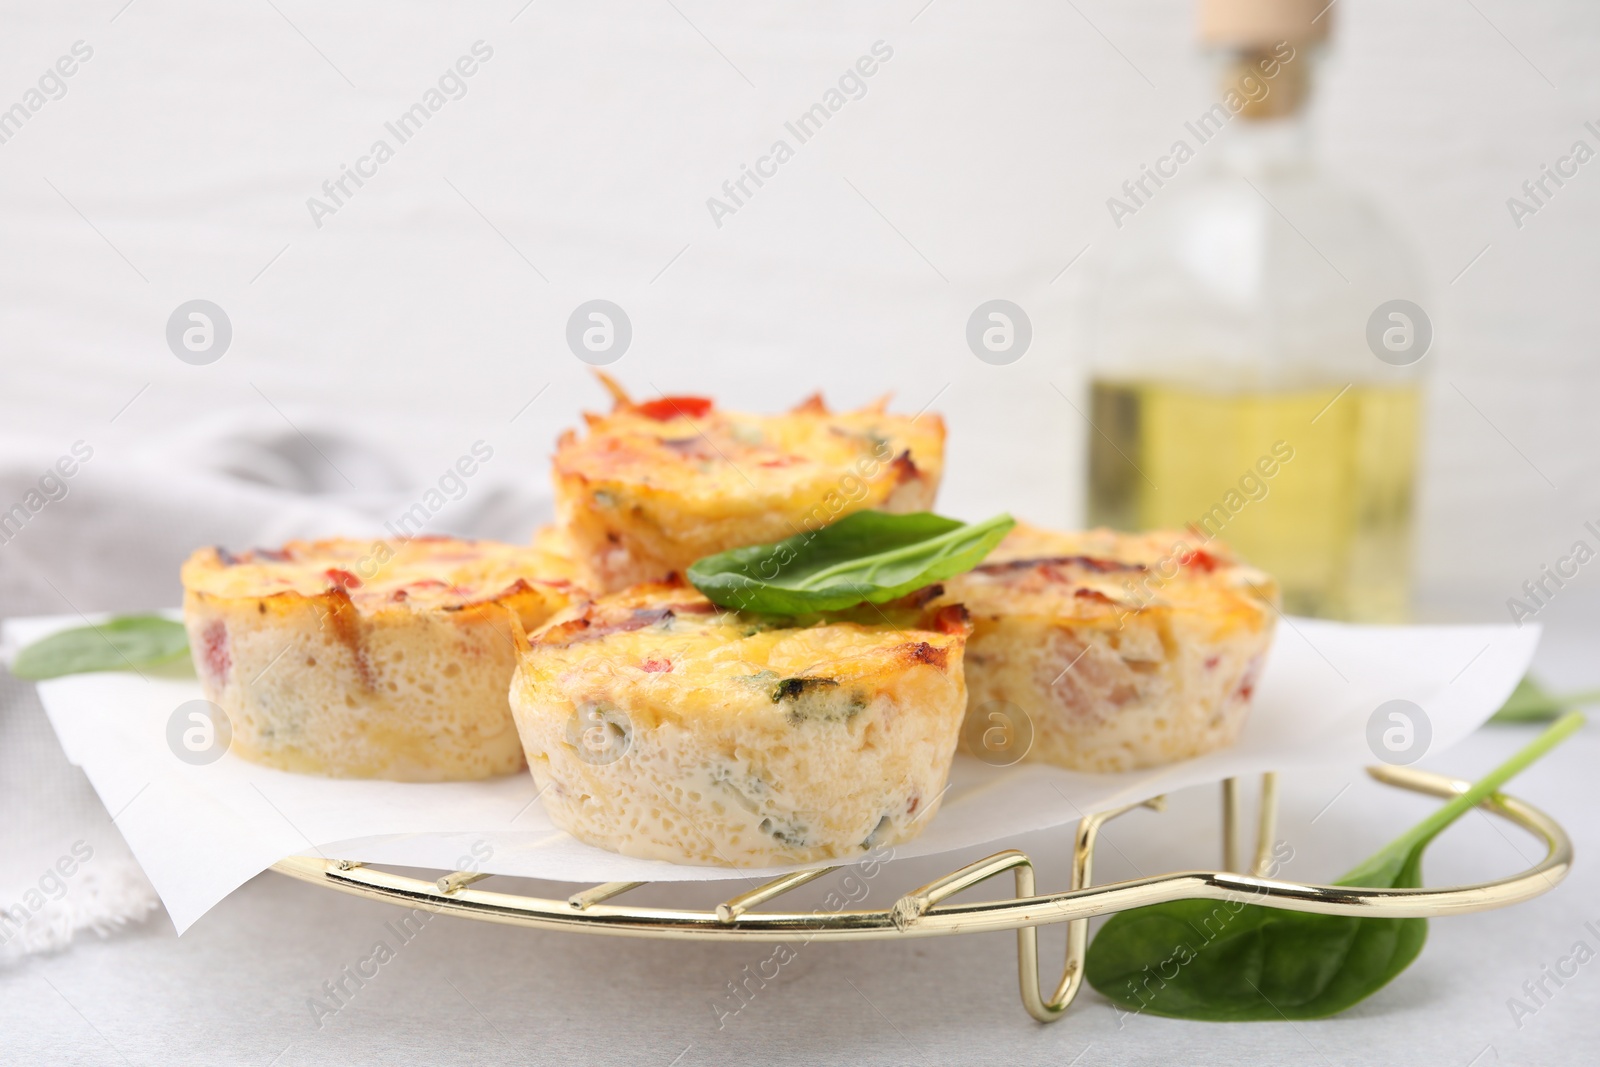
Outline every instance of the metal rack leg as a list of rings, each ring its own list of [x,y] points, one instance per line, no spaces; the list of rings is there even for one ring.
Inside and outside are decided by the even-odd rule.
[[[1262,776],[1257,816],[1256,843],[1248,873],[1258,875],[1262,873],[1270,861],[1277,814],[1278,796],[1278,778],[1276,772],[1266,772]],[[1244,817],[1239,798],[1239,784],[1237,778],[1229,778],[1222,781],[1222,870],[1237,873],[1245,873],[1240,860],[1240,843],[1243,836]]]
[[[1239,840],[1242,829],[1242,815],[1239,802],[1238,779],[1230,777],[1222,781],[1222,847],[1221,870],[1236,873],[1239,869]]]
[[[1088,943],[1088,918],[1069,921],[1063,976],[1049,1000],[1044,998],[1039,976],[1037,926],[1018,928],[1019,987],[1024,1006],[1031,1016],[1041,1022],[1053,1022],[1065,1013],[1081,989]],[[1149,801],[1086,817],[1079,822],[1075,837],[1070,886],[1074,891],[1091,885],[1094,849],[1101,826],[1109,820],[1137,807],[1149,807],[1158,811],[1164,809],[1164,798],[1158,797]],[[1035,891],[1034,869],[1030,865],[1016,867],[1016,883],[1018,896],[1033,896]]]
[[[1278,810],[1278,777],[1276,772],[1265,772],[1262,777],[1258,811],[1256,847],[1250,873],[1254,876],[1263,876],[1271,862]]]
[[[1060,982],[1048,1000],[1044,998],[1039,976],[1037,926],[1018,927],[1019,984],[1024,1007],[1039,1022],[1053,1022],[1067,1010],[1081,987],[1088,941],[1088,918],[1068,922],[1065,966]],[[891,918],[897,927],[905,931],[940,902],[1006,870],[1014,870],[1016,894],[1019,898],[1035,896],[1035,873],[1029,856],[1017,850],[1006,850],[969,865],[901,897],[891,909]],[[1076,890],[1090,886],[1094,848],[1102,824],[1140,806],[1164,811],[1165,797],[1156,797],[1144,802],[1085,817],[1080,821],[1075,838],[1070,888]]]

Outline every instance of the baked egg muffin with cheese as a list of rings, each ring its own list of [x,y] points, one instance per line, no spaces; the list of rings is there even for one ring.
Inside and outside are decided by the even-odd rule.
[[[954,756],[966,697],[963,679],[964,614],[955,608],[937,614],[871,609],[854,620],[804,622],[719,609],[686,584],[651,583],[567,609],[531,638],[512,683],[511,702],[530,767],[551,820],[582,841],[627,855],[689,864],[749,867],[846,858],[916,836],[938,806]]]
[[[960,603],[968,609],[972,628],[965,663],[969,707],[963,747],[988,762],[1009,763],[1026,757],[1085,773],[1123,771],[1181,761],[1233,743],[1242,727],[1274,632],[1279,589],[1269,576],[1242,563],[1224,546],[1176,531],[1125,534],[1103,529],[1061,534],[1020,524],[980,566],[944,582],[932,605]]]
[[[533,547],[419,536],[405,541],[321,540],[233,554],[219,548],[201,548],[183,565],[184,613],[192,655],[206,697],[226,711],[232,730],[231,749],[242,757],[285,770],[341,777],[423,781],[470,780],[516,772],[524,763],[506,695],[518,656],[517,629],[538,626],[573,599],[574,564],[558,554]]]
[[[696,560],[731,548],[778,541],[864,509],[909,512],[931,510],[943,469],[944,424],[936,413],[910,417],[887,413],[884,402],[851,412],[830,413],[818,395],[783,415],[757,415],[724,411],[705,398],[670,396],[635,404],[612,379],[602,376],[616,403],[610,415],[588,415],[585,433],[569,431],[559,439],[553,466],[557,512],[590,587],[604,593],[685,572]]]

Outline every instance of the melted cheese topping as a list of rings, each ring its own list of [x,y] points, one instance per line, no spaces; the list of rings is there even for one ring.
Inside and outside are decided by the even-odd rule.
[[[712,512],[785,504],[816,505],[831,491],[846,497],[864,495],[883,499],[902,481],[919,477],[936,483],[942,470],[944,426],[937,414],[914,419],[873,410],[833,414],[816,409],[763,416],[713,410],[696,419],[681,414],[662,421],[625,408],[606,417],[591,417],[587,438],[565,435],[554,458],[557,476],[576,476],[604,491],[606,487],[633,492],[673,494],[688,506]]]
[[[653,583],[558,614],[533,638],[528,667],[536,676],[558,678],[561,689],[608,688],[621,680],[680,712],[713,719],[739,716],[739,701],[755,693],[775,704],[825,704],[859,686],[875,686],[883,672],[921,663],[944,668],[960,656],[962,635],[900,628],[893,625],[834,621],[795,628],[782,620],[721,610],[689,587]]]
[[[1219,625],[1230,623],[1258,628],[1269,604],[1278,602],[1278,586],[1269,576],[1240,562],[1226,546],[1172,530],[1127,534],[1104,529],[1059,533],[1020,523],[977,569],[947,581],[941,602],[960,602],[976,617],[1051,616],[1085,622],[1098,621],[1118,624],[1132,613],[1172,608],[1207,617]]]
[[[345,539],[288,542],[280,549],[253,549],[235,555],[218,548],[200,548],[183,567],[182,578],[186,590],[218,598],[257,599],[287,593],[310,597],[344,590],[358,611],[454,609],[506,597],[535,588],[558,594],[568,591],[576,574],[572,560],[542,548],[439,537],[418,537],[404,542]]]

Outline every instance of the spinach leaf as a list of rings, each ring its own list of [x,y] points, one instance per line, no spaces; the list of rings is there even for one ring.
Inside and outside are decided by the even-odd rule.
[[[11,669],[16,677],[37,680],[84,672],[127,670],[164,663],[188,654],[187,632],[182,624],[155,615],[137,615],[114,618],[102,624],[62,631],[31,644],[19,652]]]
[[[1400,973],[1420,954],[1427,935],[1426,919],[1315,915],[1269,908],[1244,902],[1188,899],[1135,909],[1112,916],[1091,943],[1086,962],[1086,978],[1095,989],[1129,1011],[1206,1021],[1254,1021],[1322,1018],[1338,1013],[1371,995]],[[1581,726],[1584,717],[1571,712],[1473,786],[1339,879],[1335,885],[1378,888],[1422,886],[1421,852],[1445,828]]]
[[[774,543],[734,549],[700,559],[687,570],[688,580],[709,599],[722,606],[763,613],[793,615],[845,609],[864,602],[882,603],[975,567],[1014,526],[1014,519],[1005,514],[971,525],[930,513],[895,514],[862,510],[824,527]]]
[[[1593,690],[1559,696],[1550,693],[1529,675],[1522,679],[1506,702],[1489,721],[1496,724],[1546,722],[1577,706],[1600,702],[1600,690]]]

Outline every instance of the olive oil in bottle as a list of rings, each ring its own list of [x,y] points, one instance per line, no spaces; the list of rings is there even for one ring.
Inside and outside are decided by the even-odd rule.
[[[1419,403],[1419,389],[1411,384],[1226,392],[1158,382],[1098,380],[1092,384],[1090,417],[1099,431],[1090,445],[1090,523],[1128,529],[1195,527],[1204,536],[1220,538],[1281,582],[1286,612],[1367,621],[1392,621],[1405,617]]]
[[[1423,367],[1380,358],[1369,342],[1369,323],[1388,304],[1420,297],[1409,249],[1367,199],[1325,173],[1311,152],[1306,115],[1316,55],[1332,16],[1323,0],[1201,0],[1201,33],[1218,54],[1220,69],[1210,105],[1176,127],[1172,151],[1143,168],[1109,207],[1119,227],[1096,312],[1088,439],[1088,519],[1120,529],[1191,528],[1201,538],[1217,537],[1279,580],[1288,612],[1362,621],[1401,621],[1407,614]]]

